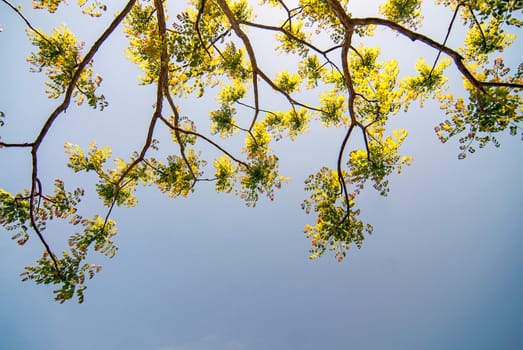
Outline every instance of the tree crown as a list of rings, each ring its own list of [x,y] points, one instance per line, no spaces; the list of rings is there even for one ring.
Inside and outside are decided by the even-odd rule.
[[[57,286],[56,299],[61,302],[76,297],[81,303],[86,281],[100,271],[101,266],[85,262],[91,249],[112,258],[118,249],[112,240],[117,231],[111,216],[114,207],[137,205],[136,190],[139,185],[153,185],[171,197],[187,197],[203,182],[214,182],[216,192],[234,193],[253,207],[262,195],[272,200],[276,190],[289,180],[279,172],[279,159],[272,145],[283,137],[293,140],[316,124],[346,130],[339,144],[337,162],[305,177],[305,190],[310,196],[302,202],[302,209],[317,216],[314,224],[306,224],[304,232],[311,241],[310,258],[315,259],[330,250],[341,263],[352,244],[360,248],[373,227],[361,220],[357,197],[368,183],[385,197],[389,190],[389,177],[412,163],[412,157],[400,154],[400,146],[407,136],[406,129],[390,130],[389,119],[418,101],[437,100],[446,118],[433,129],[442,142],[457,136],[460,144],[459,159],[490,143],[500,145],[494,135],[506,131],[513,135],[521,134],[523,66],[511,67],[501,53],[517,41],[513,31],[521,27],[522,1],[437,0],[435,5],[448,9],[448,19],[442,26],[445,36],[437,39],[423,33],[423,0],[383,0],[377,17],[353,16],[351,0],[263,0],[256,4],[243,0],[193,0],[179,10],[171,2],[155,0],[129,0],[92,44],[86,45],[64,24],[47,33],[35,26],[24,12],[7,0],[1,1],[26,24],[27,37],[35,49],[27,59],[32,71],[46,73],[45,93],[59,102],[30,142],[0,140],[2,149],[25,148],[31,155],[31,181],[27,189],[15,195],[0,188],[0,223],[23,246],[33,231],[43,245],[43,257],[23,271],[23,279]],[[96,193],[107,210],[90,218],[81,214],[82,189],[68,190],[62,180],[56,179],[51,190],[42,184],[38,157],[50,130],[72,103],[103,110],[110,105],[101,91],[103,78],[94,71],[93,64],[99,50],[120,26],[128,40],[127,57],[143,71],[138,84],[154,86],[156,92],[142,145],[125,159],[112,157],[111,147],[91,143],[86,149],[66,141],[65,148],[72,172],[91,172],[97,176]],[[415,61],[412,75],[401,74],[399,61],[380,59],[380,48],[366,44],[384,31],[393,31],[406,47],[419,43],[432,51],[431,62],[422,57]],[[47,222],[62,218],[78,230],[68,238],[68,247],[60,256],[52,249],[44,234]],[[186,106],[208,95],[215,96],[215,105],[208,110],[208,126]],[[81,12],[96,21],[109,10],[101,1],[79,0]],[[167,130],[178,151],[163,157],[160,152],[160,128]],[[55,13],[63,4],[63,0],[35,0],[32,9]],[[460,74],[464,87],[459,96],[449,92],[448,70]],[[268,65],[260,59],[260,51],[275,50],[279,63]],[[450,46],[455,31],[462,31],[462,46]],[[280,109],[273,96],[283,99],[286,107]],[[243,147],[233,150],[237,138],[243,138]],[[2,112],[0,123],[6,123]]]

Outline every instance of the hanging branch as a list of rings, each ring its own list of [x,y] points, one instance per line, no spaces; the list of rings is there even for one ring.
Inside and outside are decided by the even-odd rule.
[[[46,121],[36,139],[31,145],[32,172],[31,179],[32,184],[31,187],[29,205],[30,221],[32,226],[44,247],[52,260],[58,274],[60,274],[60,270],[58,262],[49,245],[43,236],[36,223],[34,200],[37,192],[36,188],[39,181],[38,176],[38,150],[48,132],[53,124],[61,113],[65,112],[69,105],[71,100],[74,88],[83,70],[92,60],[98,50],[106,40],[123,20],[135,4],[136,0],[130,0],[121,12],[115,18],[112,22],[99,38],[95,42],[84,58],[79,64],[66,90],[63,101],[51,114]]]

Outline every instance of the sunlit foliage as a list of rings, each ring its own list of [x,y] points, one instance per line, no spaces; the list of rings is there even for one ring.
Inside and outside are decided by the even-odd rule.
[[[460,144],[459,159],[490,143],[498,147],[497,134],[521,135],[523,65],[511,67],[501,54],[518,41],[513,31],[521,26],[522,1],[480,0],[435,0],[436,5],[448,9],[448,18],[436,18],[446,38],[432,38],[423,34],[423,22],[435,19],[423,12],[428,3],[420,0],[384,0],[376,9],[377,17],[358,17],[352,14],[351,0],[264,0],[257,3],[245,0],[191,0],[177,13],[168,13],[175,1],[131,0],[112,17],[110,25],[90,47],[62,24],[48,33],[34,27],[25,13],[6,0],[1,1],[26,23],[28,38],[34,49],[27,59],[32,71],[46,73],[45,91],[50,98],[61,100],[32,142],[0,141],[0,149],[25,148],[30,151],[32,171],[29,187],[13,195],[0,187],[0,223],[18,244],[24,245],[33,234],[43,243],[43,256],[21,274],[24,280],[56,285],[55,296],[61,302],[75,297],[82,303],[87,280],[101,270],[101,266],[86,262],[94,250],[112,258],[118,249],[113,240],[117,230],[111,215],[114,208],[136,206],[138,186],[154,186],[171,197],[187,197],[203,182],[214,182],[216,191],[236,194],[250,206],[255,206],[262,196],[274,200],[276,190],[290,180],[281,173],[274,143],[282,139],[294,140],[314,126],[343,129],[346,135],[339,142],[338,160],[305,177],[305,190],[309,196],[301,207],[316,218],[305,226],[304,233],[311,241],[310,258],[315,259],[332,250],[340,263],[351,247],[360,248],[373,227],[361,219],[359,196],[368,184],[385,197],[389,192],[389,179],[414,161],[399,151],[408,134],[408,126],[392,130],[389,119],[407,110],[413,102],[439,101],[444,119],[433,129],[442,143],[456,136]],[[73,102],[101,109],[109,106],[99,89],[103,79],[93,71],[93,61],[99,48],[121,26],[127,40],[126,56],[143,71],[138,84],[151,85],[157,89],[144,144],[125,158],[113,157],[110,146],[98,147],[94,142],[86,148],[67,142],[68,166],[73,172],[93,174],[97,181],[93,189],[106,210],[89,218],[80,215],[83,189],[67,190],[63,180],[56,179],[52,190],[43,187],[38,169],[40,146],[55,122]],[[382,50],[366,40],[387,31],[393,32],[399,44],[410,49],[404,37],[433,51],[433,56],[413,57],[411,63],[382,58]],[[74,229],[62,254],[56,254],[45,237],[50,221],[64,220]],[[78,0],[79,11],[95,20],[107,11],[107,5],[97,0]],[[61,0],[34,0],[34,11],[47,10],[51,15],[67,3]],[[208,124],[186,106],[205,96],[208,107]],[[168,129],[172,146],[164,148],[169,154],[159,152],[158,129]],[[464,93],[450,93],[449,74],[456,74],[463,79]],[[452,47],[446,43],[458,28],[463,33],[461,46]],[[272,51],[275,58],[271,66],[262,65],[259,53]],[[0,126],[6,127],[8,118],[0,111]],[[240,137],[244,146],[230,151],[233,144]],[[412,76],[399,70],[406,65],[412,66]],[[270,15],[272,22],[262,23],[259,15]],[[275,103],[274,95],[287,102],[285,107]],[[256,40],[265,34],[263,46]],[[380,213],[366,213],[366,218]]]

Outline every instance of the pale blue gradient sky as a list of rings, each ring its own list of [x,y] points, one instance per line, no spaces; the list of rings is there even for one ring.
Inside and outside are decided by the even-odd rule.
[[[215,194],[211,185],[204,184],[189,199],[170,200],[152,189],[139,190],[139,206],[131,209],[116,209],[114,216],[118,223],[120,251],[112,261],[93,255],[94,260],[104,263],[104,269],[88,286],[85,304],[52,302],[51,288],[21,282],[18,274],[42,252],[35,237],[21,249],[4,230],[0,242],[0,349],[256,350],[275,349],[523,349],[522,229],[523,199],[521,141],[516,137],[500,136],[502,148],[489,147],[463,161],[457,161],[457,143],[441,144],[431,129],[442,117],[436,105],[428,104],[424,109],[412,108],[409,114],[396,117],[395,124],[411,131],[402,152],[415,156],[415,163],[400,176],[393,176],[390,196],[384,199],[371,192],[362,196],[362,214],[376,228],[361,250],[353,249],[343,264],[336,263],[331,255],[310,263],[307,252],[310,243],[301,232],[305,223],[314,219],[301,211],[299,205],[305,197],[302,180],[323,165],[333,166],[343,130],[314,129],[296,141],[278,143],[282,172],[294,180],[277,193],[275,202],[261,200],[256,208],[246,208],[238,197]],[[95,138],[99,145],[111,144],[116,155],[127,157],[129,147],[138,147],[144,139],[142,125],[146,125],[152,112],[153,90],[135,86],[137,70],[124,60],[122,36],[111,39],[100,52],[95,64],[104,77],[103,90],[111,104],[103,113],[72,106],[60,120],[42,149],[40,171],[45,183],[50,184],[55,177],[63,177],[70,188],[88,182],[87,189],[93,189],[93,177],[73,174],[65,168],[64,140],[85,146]],[[7,141],[24,141],[37,133],[36,122],[44,120],[58,103],[43,95],[43,77],[28,73],[25,58],[31,49],[25,38],[23,23],[2,4],[0,11],[0,61],[1,79],[0,109],[7,113],[7,125],[0,130],[0,136]],[[25,150],[0,151],[0,186],[14,192],[29,185],[29,156]],[[70,27],[81,32],[82,40],[92,41],[101,30],[83,24],[83,19],[68,15],[77,10],[73,4],[68,10],[57,12]],[[70,232],[50,228],[46,231],[50,241],[59,245]],[[417,60],[419,50],[397,49],[393,46],[389,54]],[[25,4],[32,19],[39,27],[49,28],[47,17],[34,15]],[[101,206],[90,196],[83,207],[87,213],[97,211]],[[186,113],[199,113],[201,105],[185,103]],[[165,153],[173,146],[163,141]],[[517,50],[512,53],[513,60],[521,57]],[[266,61],[275,56],[268,51]],[[112,11],[123,5],[110,5]]]

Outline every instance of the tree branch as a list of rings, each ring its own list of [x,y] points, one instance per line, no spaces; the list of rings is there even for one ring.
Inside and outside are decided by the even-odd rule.
[[[505,86],[515,88],[523,88],[523,84],[511,83],[505,83],[483,82],[475,78],[469,69],[465,65],[463,61],[463,57],[456,51],[422,34],[415,32],[387,19],[369,17],[367,18],[353,18],[349,20],[356,26],[362,26],[375,25],[384,26],[396,31],[400,34],[408,38],[413,41],[419,41],[431,47],[448,55],[454,62],[457,68],[470,83],[479,90],[484,93],[483,86]]]
[[[39,134],[31,146],[32,168],[32,180],[31,191],[29,204],[30,220],[32,226],[53,262],[58,274],[60,274],[59,265],[49,246],[36,224],[34,201],[32,200],[36,194],[36,188],[38,181],[38,158],[37,154],[40,146],[51,127],[60,114],[66,110],[70,103],[75,86],[83,70],[91,61],[98,50],[105,41],[113,32],[126,16],[135,4],[136,0],[130,0],[122,11],[115,18],[109,26],[95,42],[87,54],[79,64],[72,78],[67,87],[63,101],[51,114],[44,124]]]
[[[1,141],[0,142],[0,148],[7,147],[5,148],[11,147],[16,148],[14,147],[21,148],[29,148],[33,147],[34,143],[5,143]]]
[[[255,110],[253,119],[249,128],[251,131],[257,119],[259,112],[259,104],[258,75],[258,67],[255,53],[249,38],[241,28],[238,22],[229,6],[225,0],[215,0],[218,4],[227,18],[237,36],[241,39],[246,49],[249,56],[252,72],[252,79],[254,98]]]

